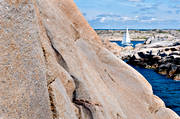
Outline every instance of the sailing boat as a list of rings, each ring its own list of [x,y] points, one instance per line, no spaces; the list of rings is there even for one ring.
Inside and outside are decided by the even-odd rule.
[[[127,33],[124,33],[123,39],[121,44],[124,45],[132,45],[129,34],[128,29],[127,27],[126,32]]]

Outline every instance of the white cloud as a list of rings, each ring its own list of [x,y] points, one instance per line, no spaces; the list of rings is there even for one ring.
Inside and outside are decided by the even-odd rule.
[[[139,17],[137,16],[130,17],[128,16],[122,16],[114,14],[101,14],[97,16],[96,17],[94,20],[98,20],[99,22],[104,23],[106,21],[132,21],[133,20],[134,21],[139,19]]]
[[[102,17],[100,20],[101,24],[102,23],[107,19],[104,17]]]
[[[155,18],[152,18],[148,19],[140,20],[140,22],[149,22],[158,21],[162,21],[159,19]]]
[[[123,20],[121,21],[127,21],[138,20],[138,16],[133,17],[129,17],[125,16],[120,18]]]
[[[112,22],[110,23],[117,22],[131,22],[131,24],[134,20],[134,22],[145,23],[157,22],[164,21],[164,19],[156,18],[157,17],[145,16],[121,16],[117,14],[113,14],[112,13],[108,14],[100,14],[98,15],[93,19],[87,21],[92,21],[102,23],[107,23]]]

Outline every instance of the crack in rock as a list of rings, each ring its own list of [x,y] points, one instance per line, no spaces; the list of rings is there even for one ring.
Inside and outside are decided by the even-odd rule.
[[[88,106],[84,103],[81,102],[81,103],[77,101],[76,97],[77,99],[77,90],[79,87],[79,82],[77,78],[75,76],[71,75],[71,76],[75,83],[75,87],[76,86],[74,91],[73,94],[73,101],[72,101],[75,105],[76,106],[77,106],[79,110],[79,114],[81,114],[81,116],[78,118],[81,119],[82,114],[83,113],[83,109],[79,108],[81,107],[85,109],[88,113],[87,113],[89,117],[89,119],[93,119],[93,115],[91,111]]]
[[[51,92],[53,92],[51,87],[49,85],[48,89],[50,102],[50,106],[53,117],[53,119],[57,119],[59,116],[58,112],[55,105],[57,105],[55,103],[54,94]]]
[[[56,55],[56,59],[59,65],[63,67],[68,73],[69,71],[69,69],[67,64],[60,52],[56,49],[58,48],[55,48],[53,41],[53,36],[49,30],[45,27],[46,34],[50,42],[50,44]]]

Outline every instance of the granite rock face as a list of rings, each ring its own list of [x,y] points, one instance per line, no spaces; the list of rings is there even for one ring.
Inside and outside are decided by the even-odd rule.
[[[51,113],[50,108],[49,97],[46,78],[46,70],[45,61],[43,56],[43,52],[41,47],[40,42],[39,28],[37,24],[37,17],[35,13],[35,7],[32,1],[8,1],[2,0],[4,1],[0,1],[0,118],[5,119],[20,119],[24,118],[40,119],[51,118]]]
[[[179,119],[178,115],[169,109],[166,108],[163,101],[157,97],[153,95],[151,86],[141,75],[115,56],[109,51],[103,47],[103,43],[99,39],[95,32],[88,24],[77,8],[72,0],[1,0],[0,3],[0,74],[0,118],[5,119],[163,119]]]
[[[110,51],[115,55],[118,57],[121,56],[121,52],[126,48],[120,47],[117,43],[113,42],[109,42],[111,41],[105,39],[101,39],[104,47],[108,49]]]

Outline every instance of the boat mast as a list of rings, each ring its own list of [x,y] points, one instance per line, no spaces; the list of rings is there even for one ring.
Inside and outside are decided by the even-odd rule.
[[[126,31],[123,36],[122,43],[124,45],[132,43],[131,42],[128,30],[128,28],[126,28]]]
[[[130,39],[128,29],[127,27],[126,32],[126,43],[130,43],[131,42]]]

